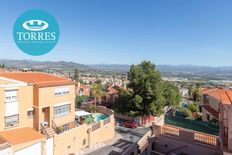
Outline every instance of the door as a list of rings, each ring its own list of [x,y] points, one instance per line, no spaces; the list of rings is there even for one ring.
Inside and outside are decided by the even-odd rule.
[[[42,110],[44,118],[43,119],[45,120],[42,120],[48,123],[47,125],[49,128],[50,124],[50,108],[48,107],[44,108]]]

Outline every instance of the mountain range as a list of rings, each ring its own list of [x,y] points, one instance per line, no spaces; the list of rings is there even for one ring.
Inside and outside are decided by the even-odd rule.
[[[36,70],[46,70],[67,71],[73,71],[74,69],[78,69],[82,71],[101,71],[112,72],[125,73],[129,70],[130,66],[131,65],[111,64],[102,64],[90,65],[80,64],[75,62],[59,61],[45,61],[23,60],[18,60],[0,59],[0,64],[5,64],[5,66],[19,68],[30,68]],[[203,75],[209,74],[226,75],[224,76],[231,75],[232,77],[232,66],[216,67],[201,66],[189,65],[157,65],[158,70],[163,74],[183,74],[194,75],[192,74]]]

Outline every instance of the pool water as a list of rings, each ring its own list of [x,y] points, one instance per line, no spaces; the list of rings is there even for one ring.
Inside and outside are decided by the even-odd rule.
[[[109,115],[103,114],[97,114],[95,115],[95,119],[98,123],[98,121],[103,120],[109,117],[107,116]]]

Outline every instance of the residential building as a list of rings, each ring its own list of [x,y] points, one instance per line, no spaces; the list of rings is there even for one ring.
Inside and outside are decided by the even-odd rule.
[[[202,110],[202,120],[204,121],[219,120],[219,107],[221,100],[221,96],[219,95],[225,93],[224,90],[216,88],[214,89],[206,89],[202,90],[202,100],[201,104]],[[222,102],[227,102],[226,100],[222,100]]]
[[[84,96],[82,95],[86,96],[90,96],[91,87],[88,85],[86,85],[78,83],[77,90],[77,95]]]
[[[220,135],[222,147],[224,154],[232,154],[232,105],[232,90],[228,89],[219,89],[215,88],[217,89],[211,89],[203,91],[202,100],[203,101],[202,106],[202,118],[204,121],[208,121],[214,119],[218,120],[219,121],[220,129]]]
[[[5,72],[0,74],[0,138],[6,141],[6,142],[11,147],[4,147],[5,146],[9,146],[4,143],[2,151],[0,142],[0,154],[7,149],[11,148],[12,153],[18,155],[23,155],[33,153],[33,155],[48,155],[52,154],[59,155],[67,155],[75,152],[82,148],[87,147],[112,138],[115,136],[114,127],[114,115],[112,111],[107,109],[104,107],[98,107],[97,112],[102,113],[108,116],[105,120],[96,120],[91,124],[78,124],[75,120],[75,105],[76,87],[74,82],[70,80],[45,73],[29,72]]]

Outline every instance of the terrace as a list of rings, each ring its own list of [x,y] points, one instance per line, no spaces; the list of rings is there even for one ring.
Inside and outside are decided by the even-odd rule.
[[[220,146],[219,137],[217,136],[207,134],[200,132],[198,132],[191,130],[170,125],[165,125],[163,126],[156,126],[155,135],[155,143],[153,151],[154,154],[161,154],[159,155],[168,154],[183,154],[187,155],[194,154],[203,154],[205,155],[220,154]]]
[[[75,113],[75,121],[64,124],[66,125],[61,126],[57,126],[54,121],[52,124],[52,128],[55,130],[56,134],[60,134],[64,132],[68,131],[72,129],[85,124],[89,126],[90,126],[91,130],[94,131],[98,129],[103,126],[107,125],[107,124],[111,123],[111,117],[113,117],[113,111],[102,106],[98,106],[96,110],[96,113],[90,113],[83,110],[77,110]]]

